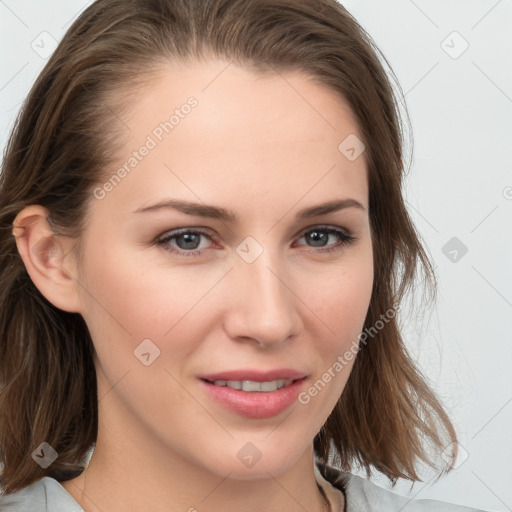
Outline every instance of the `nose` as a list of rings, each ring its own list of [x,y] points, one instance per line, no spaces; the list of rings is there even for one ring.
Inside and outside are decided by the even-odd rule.
[[[276,258],[272,258],[266,249],[253,263],[248,263],[242,259],[237,260],[235,267],[230,274],[230,299],[224,325],[227,333],[234,340],[256,343],[263,347],[270,347],[281,344],[298,333],[300,326],[300,317],[297,310],[297,304],[299,300],[293,292],[293,288],[290,277],[278,263]]]

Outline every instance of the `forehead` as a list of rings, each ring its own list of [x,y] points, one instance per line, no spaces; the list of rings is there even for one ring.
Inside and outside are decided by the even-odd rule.
[[[223,198],[230,198],[229,207],[233,209],[233,200],[238,199],[241,205],[249,198],[254,206],[272,199],[290,207],[307,194],[313,202],[316,195],[323,200],[347,195],[355,195],[364,204],[367,193],[365,154],[354,160],[348,159],[340,148],[348,137],[361,138],[356,120],[348,105],[339,94],[300,71],[272,72],[261,73],[220,60],[192,64],[168,64],[134,96],[132,106],[121,114],[126,136],[116,167],[109,168],[112,175],[124,166],[123,177],[108,197],[139,207],[144,197],[149,202],[166,194],[192,200],[218,204]]]
[[[137,94],[130,112],[126,112],[123,121],[127,122],[130,129],[134,128],[133,124],[147,131],[157,123],[170,118],[175,111],[179,111],[191,96],[196,99],[200,108],[194,109],[194,129],[199,137],[210,140],[227,135],[240,137],[250,134],[242,127],[260,128],[258,135],[279,136],[279,141],[295,140],[299,138],[315,139],[349,129],[358,133],[357,121],[349,106],[339,92],[319,82],[318,78],[308,75],[303,70],[274,71],[269,70],[261,71],[243,67],[221,60],[212,60],[193,64],[169,64],[160,68]],[[179,130],[174,130],[173,135],[186,134],[188,122]]]

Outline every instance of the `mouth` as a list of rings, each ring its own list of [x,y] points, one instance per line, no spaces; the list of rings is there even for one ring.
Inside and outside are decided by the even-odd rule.
[[[263,372],[254,370],[246,370],[232,371],[200,376],[199,378],[204,390],[209,398],[219,405],[233,413],[249,418],[256,419],[267,418],[278,415],[290,407],[297,401],[297,397],[307,377],[305,373],[287,369]]]

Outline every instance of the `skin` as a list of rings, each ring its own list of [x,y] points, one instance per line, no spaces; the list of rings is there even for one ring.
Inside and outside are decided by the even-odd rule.
[[[149,510],[164,512],[195,510],[202,512],[324,510],[313,470],[313,439],[339,399],[353,364],[353,359],[307,405],[295,402],[289,410],[268,419],[247,419],[213,402],[200,387],[199,374],[242,368],[295,368],[308,374],[302,389],[307,390],[359,338],[370,301],[373,278],[373,260],[368,210],[368,188],[364,155],[351,162],[337,148],[350,133],[361,137],[354,116],[339,95],[300,72],[262,74],[212,59],[208,63],[169,66],[135,98],[132,111],[119,113],[126,135],[119,157],[119,167],[146,141],[148,134],[192,95],[199,104],[118,184],[100,200],[91,195],[82,266],[78,266],[70,251],[72,239],[53,236],[42,207],[33,205],[20,212],[15,222],[18,248],[33,281],[46,298],[62,309],[82,314],[94,341],[99,394],[99,429],[96,447],[88,470],[75,479],[60,483],[86,511]],[[167,209],[144,214],[132,212],[166,198],[202,202],[232,210],[241,218],[237,225]],[[179,256],[154,242],[163,235],[184,227],[206,230],[212,237],[200,237],[199,256]],[[347,197],[358,201],[364,209],[353,207],[297,222],[294,216],[300,209]],[[339,248],[327,253],[305,233],[315,227],[326,225],[348,231],[357,239],[344,247],[336,235],[325,236],[324,246]],[[160,355],[146,367],[133,352],[148,337],[160,349]],[[250,264],[235,249],[250,235],[264,251]],[[245,466],[236,455],[249,442],[258,448],[262,458],[252,467]],[[327,483],[322,483],[335,510],[342,510],[344,496]],[[189,253],[184,240],[175,238],[166,245]]]

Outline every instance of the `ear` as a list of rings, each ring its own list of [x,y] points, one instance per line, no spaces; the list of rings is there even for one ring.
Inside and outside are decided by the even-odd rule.
[[[17,248],[29,275],[34,284],[45,298],[59,309],[69,312],[81,313],[81,303],[78,290],[75,258],[71,250],[76,239],[56,234],[48,220],[48,212],[44,207],[37,205],[30,205],[19,212],[13,223],[13,234],[16,239]]]

